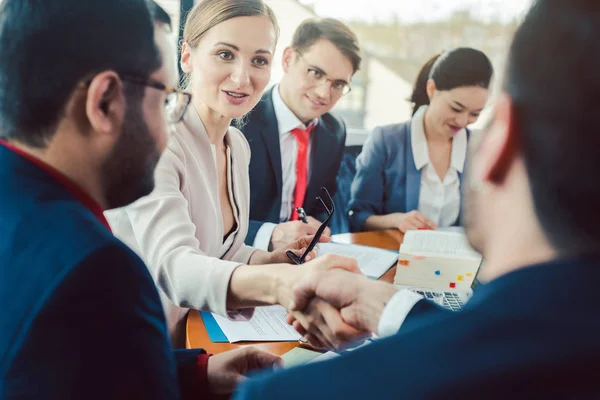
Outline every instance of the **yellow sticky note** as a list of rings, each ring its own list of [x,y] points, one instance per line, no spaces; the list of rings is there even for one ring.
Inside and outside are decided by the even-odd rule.
[[[468,277],[472,277],[474,275],[471,273],[466,273],[467,278]]]
[[[457,281],[463,281],[463,276],[462,275],[458,275],[457,277]]]

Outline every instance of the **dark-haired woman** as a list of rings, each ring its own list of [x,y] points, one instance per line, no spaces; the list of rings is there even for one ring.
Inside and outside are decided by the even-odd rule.
[[[434,57],[424,65],[417,78],[411,99],[414,104],[412,119],[403,123],[377,127],[370,136],[357,160],[357,172],[352,185],[352,197],[348,209],[351,231],[398,229],[404,232],[413,229],[436,229],[460,224],[461,204],[461,187],[469,134],[466,127],[477,120],[488,99],[489,87],[493,72],[491,62],[483,52],[469,48],[458,48]]]

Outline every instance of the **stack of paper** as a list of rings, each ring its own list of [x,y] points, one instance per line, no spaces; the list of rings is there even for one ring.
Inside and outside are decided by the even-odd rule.
[[[298,341],[301,336],[295,331],[293,327],[287,324],[285,320],[287,313],[286,309],[280,306],[256,307],[254,316],[248,321],[233,321],[227,318],[213,313],[205,312],[201,313],[209,336],[213,342],[222,342],[223,336],[231,343],[243,341],[287,341],[291,342]]]
[[[454,290],[461,291],[469,289],[482,261],[481,255],[471,248],[464,233],[454,232],[428,231],[410,231],[405,234],[400,250],[395,280],[395,284],[444,291]]]
[[[359,267],[364,274],[372,278],[377,279],[382,276],[385,272],[397,262],[398,256],[397,252],[359,245],[332,243],[319,243],[319,255],[330,254],[337,254],[357,259]]]

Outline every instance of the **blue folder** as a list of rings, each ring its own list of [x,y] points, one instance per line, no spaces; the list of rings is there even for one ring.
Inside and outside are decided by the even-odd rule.
[[[229,341],[225,334],[219,326],[212,314],[213,313],[202,311],[200,313],[202,318],[210,340],[214,343],[228,343]]]

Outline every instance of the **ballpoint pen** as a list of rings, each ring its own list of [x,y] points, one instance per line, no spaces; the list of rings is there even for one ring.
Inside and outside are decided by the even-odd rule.
[[[304,223],[308,224],[307,216],[305,210],[301,207],[296,207],[296,212],[298,213],[299,217],[302,221]]]

